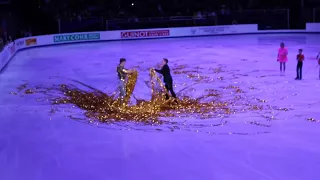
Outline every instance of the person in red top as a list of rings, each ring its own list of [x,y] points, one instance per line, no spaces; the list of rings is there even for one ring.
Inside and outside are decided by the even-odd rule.
[[[302,78],[302,68],[304,59],[304,55],[302,54],[303,50],[301,49],[299,49],[299,54],[297,56],[297,62],[298,60],[297,67],[297,75],[296,80],[301,80]]]

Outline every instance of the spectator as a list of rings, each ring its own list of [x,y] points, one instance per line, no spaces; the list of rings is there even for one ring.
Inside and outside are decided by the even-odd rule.
[[[201,19],[203,16],[201,11],[198,11],[197,14],[197,18]]]
[[[82,21],[82,17],[80,13],[77,15],[77,19],[79,23],[80,22]]]
[[[6,31],[4,31],[2,35],[3,44],[7,44],[8,39],[8,35]]]
[[[20,30],[20,32],[17,37],[19,38],[23,38],[25,34],[24,30]]]
[[[0,37],[0,53],[4,47],[4,43],[2,37]]]
[[[24,31],[24,37],[28,37],[32,36],[32,35],[31,31]]]
[[[11,36],[8,36],[8,40],[7,44],[13,42],[13,40]]]

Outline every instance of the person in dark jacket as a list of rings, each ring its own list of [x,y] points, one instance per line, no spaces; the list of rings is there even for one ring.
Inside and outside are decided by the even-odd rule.
[[[297,62],[298,60],[297,65],[297,69],[296,67],[297,75],[296,80],[301,80],[302,78],[302,70],[304,58],[305,58],[303,54],[303,50],[301,49],[299,49],[299,54],[297,56]]]
[[[164,58],[162,64],[163,62],[163,65],[161,69],[159,70],[160,69],[155,69],[155,71],[163,75],[163,80],[165,84],[165,87],[169,93],[170,90],[170,92],[172,96],[172,97],[176,98],[176,95],[173,89],[173,80],[171,75],[169,66],[168,65],[168,59]],[[169,95],[167,93],[166,95],[166,99],[169,99]]]

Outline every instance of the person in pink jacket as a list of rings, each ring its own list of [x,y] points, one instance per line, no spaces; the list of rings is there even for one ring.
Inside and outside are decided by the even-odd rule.
[[[280,62],[280,72],[282,76],[285,72],[286,66],[286,62],[288,61],[287,54],[288,56],[288,51],[283,42],[280,44],[280,48],[278,50],[278,54],[277,61]]]

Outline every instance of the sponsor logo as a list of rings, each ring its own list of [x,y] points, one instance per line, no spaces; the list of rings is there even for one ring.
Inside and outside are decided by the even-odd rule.
[[[170,36],[170,30],[151,30],[149,31],[131,31],[121,32],[121,36],[122,40],[124,38],[136,38],[153,37],[166,36]]]
[[[66,42],[81,41],[96,40],[100,40],[100,33],[85,33],[87,34],[80,33],[82,34],[78,34],[62,35],[58,35],[53,37],[53,41],[56,43],[62,42]]]
[[[203,32],[205,34],[218,34],[223,33],[228,29],[230,28],[226,26],[222,26],[220,27],[209,27],[199,28],[199,30]]]
[[[30,46],[38,44],[37,43],[37,39],[35,38],[29,38],[31,39],[26,39],[25,42],[26,46]]]
[[[24,41],[20,40],[22,41],[18,41],[15,43],[19,48],[19,46],[23,46],[24,45]]]

